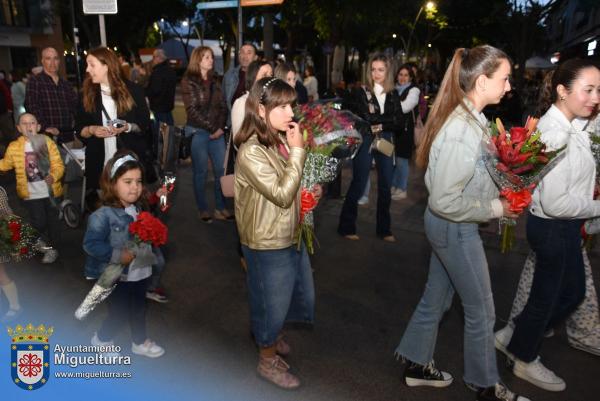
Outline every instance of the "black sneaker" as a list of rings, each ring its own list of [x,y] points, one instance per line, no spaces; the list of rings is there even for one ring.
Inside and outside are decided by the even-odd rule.
[[[509,390],[503,383],[498,383],[493,386],[480,390],[477,396],[476,401],[530,401],[530,399],[516,394]]]
[[[439,371],[434,365],[433,361],[424,366],[410,361],[409,360],[407,366],[404,372],[404,379],[406,384],[411,387],[418,386],[428,386],[440,388],[449,386],[453,382],[453,378],[451,374],[447,372]]]

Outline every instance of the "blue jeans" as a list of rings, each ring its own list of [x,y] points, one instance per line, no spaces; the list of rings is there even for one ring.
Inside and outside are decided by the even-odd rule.
[[[314,319],[314,306],[315,300],[314,285],[310,261],[304,245],[299,252],[295,245],[287,248],[276,250],[255,250],[242,245],[242,250],[247,263],[247,283],[250,307],[252,330],[257,344],[261,347],[267,347],[274,344],[285,322],[291,321],[312,323]]]
[[[581,248],[580,228],[583,220],[557,220],[540,218],[529,213],[527,217],[527,239],[537,258],[531,289],[527,303],[520,315],[515,320],[515,329],[507,349],[523,362],[531,362],[537,358],[546,330],[555,327],[570,315],[585,298],[585,272]]]
[[[398,188],[403,191],[407,191],[407,187],[409,174],[409,160],[405,158],[396,157],[396,164],[394,169],[391,187]]]
[[[340,216],[338,228],[338,233],[342,235],[347,235],[356,234],[356,221],[358,210],[358,202],[365,190],[370,171],[372,158],[375,159],[377,170],[377,187],[378,191],[377,198],[376,227],[376,234],[381,237],[392,235],[390,226],[391,226],[390,208],[391,200],[391,185],[393,170],[393,157],[388,157],[375,150],[371,153],[370,149],[373,139],[373,135],[368,134],[363,136],[363,142],[353,161],[353,177],[344,202]],[[384,132],[380,135],[391,142],[392,132]]]
[[[224,173],[223,167],[225,151],[225,146],[224,135],[214,140],[209,139],[210,132],[197,128],[186,127],[186,132],[191,129],[193,132],[193,136],[191,146],[191,154],[193,169],[193,176],[194,192],[198,211],[208,211],[208,205],[205,198],[205,186],[208,169],[208,158],[210,157],[214,175],[214,186],[215,206],[216,210],[222,210],[226,207],[220,184],[220,178]]]
[[[464,381],[479,387],[490,387],[499,381],[494,344],[494,334],[495,312],[487,262],[476,223],[455,223],[436,216],[428,208],[425,213],[425,231],[433,251],[430,259],[429,272],[424,293],[396,350],[397,354],[411,361],[424,365],[432,361],[436,343],[439,323],[445,311],[450,308],[455,290],[461,298],[464,314]]]

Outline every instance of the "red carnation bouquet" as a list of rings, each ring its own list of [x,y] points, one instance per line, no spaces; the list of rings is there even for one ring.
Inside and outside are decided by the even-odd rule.
[[[134,236],[136,243],[146,243],[151,244],[156,247],[166,244],[168,229],[160,220],[148,212],[140,212],[136,220],[129,225],[129,232]]]
[[[75,317],[80,320],[84,319],[96,306],[109,296],[114,289],[125,268],[127,266],[130,271],[134,269],[151,266],[157,263],[157,259],[151,247],[157,247],[166,244],[168,233],[167,227],[157,218],[148,212],[140,212],[135,221],[129,224],[128,231],[133,236],[133,240],[128,243],[126,248],[136,256],[128,266],[123,265],[119,263],[109,263],[106,267],[96,283],[89,292],[75,312]]]
[[[500,189],[500,195],[509,200],[511,212],[520,213],[531,203],[531,196],[535,187],[539,182],[564,156],[565,147],[552,151],[547,151],[546,146],[540,139],[541,132],[536,130],[538,119],[529,117],[524,127],[513,127],[507,132],[499,118],[491,126],[491,137],[484,141],[484,145],[486,166],[491,176]],[[514,228],[516,220],[502,217],[500,221],[501,241],[501,249],[503,253],[511,249],[514,241]]]
[[[0,219],[0,262],[18,261],[33,256],[36,250],[35,246],[38,236],[35,230],[28,224],[23,222],[20,217],[13,215],[6,215]]]
[[[298,248],[304,242],[310,254],[314,253],[314,244],[315,240],[313,210],[317,204],[315,193],[315,186],[333,181],[336,177],[341,166],[341,160],[355,156],[362,141],[362,135],[354,128],[358,117],[346,110],[340,110],[338,103],[328,102],[326,103],[313,103],[301,105],[295,108],[295,117],[298,122],[300,131],[303,135],[307,154],[301,184],[301,198],[300,223],[297,234]]]

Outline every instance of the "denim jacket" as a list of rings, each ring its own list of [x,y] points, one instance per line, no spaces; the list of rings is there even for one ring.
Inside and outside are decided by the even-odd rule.
[[[465,102],[470,109],[470,115],[460,105],[450,115],[433,142],[429,155],[429,163],[425,176],[425,183],[429,192],[428,206],[433,213],[440,217],[455,222],[485,222],[493,218],[501,217],[503,213],[503,208],[498,196],[498,190],[487,170],[484,162],[481,143],[488,123],[483,114],[476,111],[466,98]]]
[[[103,206],[90,215],[88,222],[88,226],[84,236],[83,247],[87,255],[84,269],[86,277],[98,278],[109,263],[119,263],[121,252],[131,238],[128,229],[129,225],[134,219],[123,210],[125,209]]]

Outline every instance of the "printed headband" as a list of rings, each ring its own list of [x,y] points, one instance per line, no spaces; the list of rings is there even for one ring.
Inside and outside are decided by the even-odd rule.
[[[138,160],[132,156],[130,155],[125,155],[115,161],[111,169],[110,176],[111,180],[114,176],[120,167],[125,163],[129,161],[139,162],[138,161]]]

